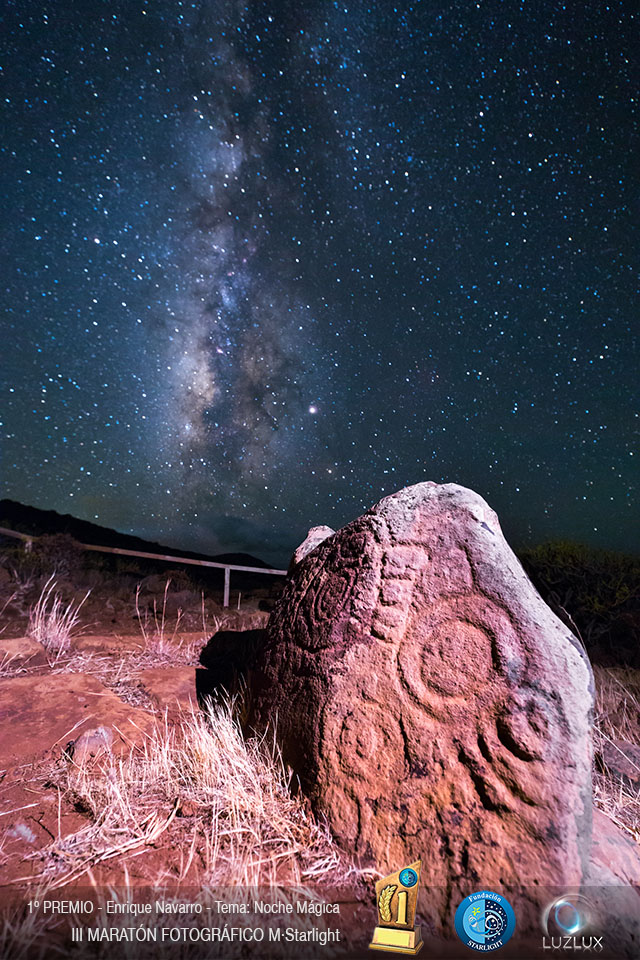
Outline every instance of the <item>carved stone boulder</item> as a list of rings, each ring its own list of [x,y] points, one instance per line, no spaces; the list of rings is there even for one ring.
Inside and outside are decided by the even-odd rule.
[[[252,724],[257,730],[275,722],[285,759],[343,847],[385,873],[419,858],[434,910],[446,927],[458,902],[472,891],[579,885],[589,855],[591,823],[591,718],[594,692],[590,664],[577,640],[541,600],[503,536],[495,513],[473,491],[451,484],[422,483],[389,496],[303,557],[294,568],[271,618],[252,684]]]

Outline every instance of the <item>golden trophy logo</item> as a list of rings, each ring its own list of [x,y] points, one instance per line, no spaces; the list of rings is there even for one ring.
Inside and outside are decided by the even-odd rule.
[[[419,860],[388,876],[376,883],[376,898],[378,914],[378,924],[375,929],[372,941],[369,945],[370,949],[413,955],[417,954],[423,946],[420,926],[415,924],[420,877],[421,861]]]

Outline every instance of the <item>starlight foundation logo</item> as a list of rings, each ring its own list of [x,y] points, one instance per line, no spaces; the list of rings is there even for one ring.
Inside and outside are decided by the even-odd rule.
[[[600,953],[603,949],[603,936],[594,936],[589,933],[593,920],[593,908],[587,898],[579,894],[567,894],[558,898],[546,907],[542,916],[543,939],[542,946],[545,951],[555,951],[559,950]]]
[[[473,950],[486,953],[495,951],[506,944],[515,931],[516,921],[513,909],[505,897],[490,891],[480,891],[465,898],[457,908],[455,919],[455,928],[459,937],[466,946]]]
[[[420,860],[384,878],[376,883],[376,899],[378,914],[378,924],[375,929],[372,941],[369,945],[369,949],[412,955],[416,955],[423,946],[420,926],[415,924],[421,865]]]

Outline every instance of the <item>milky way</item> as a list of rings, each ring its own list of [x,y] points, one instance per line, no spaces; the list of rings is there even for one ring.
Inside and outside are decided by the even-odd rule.
[[[5,201],[1,436],[3,495],[176,545],[208,551],[243,547],[282,565],[311,524],[343,525],[388,492],[427,479],[464,483],[489,499],[515,545],[561,536],[613,547],[632,548],[634,342],[632,324],[636,312],[637,116],[636,28],[631,4],[587,2],[577,17],[569,5],[508,2],[375,4],[319,3],[76,2],[65,5],[11,2],[3,18],[4,130],[1,150]]]

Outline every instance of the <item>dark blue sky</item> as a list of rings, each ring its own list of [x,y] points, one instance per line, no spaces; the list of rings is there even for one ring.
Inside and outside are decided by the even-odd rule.
[[[313,523],[341,526],[386,494],[421,480],[454,481],[472,487],[490,501],[514,546],[560,536],[627,550],[636,544],[632,396],[637,378],[632,326],[637,315],[638,129],[637,18],[630,3],[477,2],[358,3],[104,2],[8,2],[2,15],[3,133],[1,151],[3,200],[1,445],[3,495],[183,547],[207,551],[242,547],[281,564]]]

